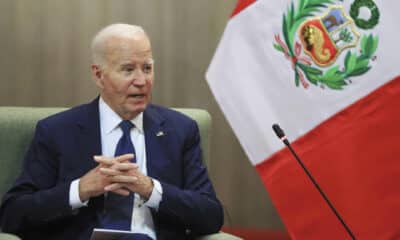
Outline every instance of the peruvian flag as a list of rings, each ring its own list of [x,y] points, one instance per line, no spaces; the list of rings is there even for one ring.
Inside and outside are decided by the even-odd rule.
[[[349,235],[291,154],[277,138],[270,127],[278,122],[292,142],[293,147],[357,239],[400,239],[400,41],[400,2],[393,0],[257,0],[243,0],[238,2],[205,77],[214,95],[250,160],[258,172],[292,238],[310,240],[334,240],[351,239]]]

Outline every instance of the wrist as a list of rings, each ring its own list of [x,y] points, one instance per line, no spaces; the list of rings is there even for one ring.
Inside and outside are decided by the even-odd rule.
[[[83,180],[82,178],[79,182],[79,197],[82,203],[83,202],[88,201],[91,196],[90,197],[90,192],[85,189],[83,185]]]
[[[141,197],[146,201],[149,199],[153,191],[154,185],[152,178],[148,177],[147,176],[148,180],[148,186],[150,186],[146,188],[146,192],[145,190],[144,196]]]

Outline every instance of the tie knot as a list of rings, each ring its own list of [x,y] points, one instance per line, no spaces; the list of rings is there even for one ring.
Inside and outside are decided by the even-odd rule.
[[[124,120],[118,125],[120,126],[122,130],[124,135],[125,135],[129,134],[132,127],[134,127],[134,124],[130,123],[132,122],[128,120]]]

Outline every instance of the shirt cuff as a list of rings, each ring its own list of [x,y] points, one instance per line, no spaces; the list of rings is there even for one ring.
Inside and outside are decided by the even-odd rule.
[[[146,206],[154,209],[157,211],[158,211],[159,205],[162,199],[163,190],[161,185],[159,181],[155,179],[152,179],[153,183],[153,189],[149,199],[143,204]]]
[[[69,197],[69,203],[73,210],[82,207],[87,206],[88,202],[89,201],[81,202],[79,195],[79,183],[80,179],[77,179],[73,181],[70,186]]]

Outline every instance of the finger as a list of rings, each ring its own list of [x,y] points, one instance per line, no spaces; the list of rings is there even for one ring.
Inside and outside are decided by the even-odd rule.
[[[118,163],[113,165],[112,164],[111,169],[113,169],[121,171],[134,170],[138,169],[138,165],[134,163]]]
[[[125,154],[123,155],[122,155],[115,157],[98,156],[94,156],[95,161],[99,163],[104,165],[109,166],[116,163],[129,162],[134,158],[134,154]]]
[[[134,183],[139,179],[135,176],[131,176],[119,175],[118,176],[114,176],[110,178],[111,182],[120,183]]]
[[[130,193],[131,192],[125,189],[121,188],[113,191],[110,191],[116,194],[118,194],[124,196],[129,196]]]
[[[112,192],[117,194],[126,196],[130,194],[130,190],[129,192],[128,188],[124,188],[124,185],[119,183],[113,183],[115,184],[111,184],[105,187],[104,190],[108,192]]]
[[[133,159],[135,155],[132,153],[128,153],[130,154],[126,154],[115,157],[114,160],[118,162],[124,162],[129,161]]]
[[[93,157],[95,161],[101,164],[107,165],[108,166],[113,164],[113,160],[114,158],[107,157],[103,156],[95,156]]]
[[[112,184],[105,186],[104,189],[106,191],[115,191],[122,188],[124,186],[120,183],[112,183]]]
[[[117,170],[110,168],[106,168],[102,167],[101,169],[100,167],[100,172],[105,175],[110,176],[122,175],[123,173]]]

